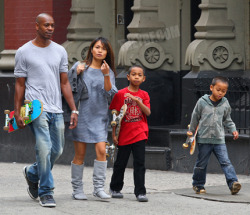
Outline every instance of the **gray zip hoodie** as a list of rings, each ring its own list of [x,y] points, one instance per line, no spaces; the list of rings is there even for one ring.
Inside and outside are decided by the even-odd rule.
[[[224,127],[228,129],[231,133],[236,131],[236,127],[230,116],[231,112],[231,108],[227,99],[223,97],[220,103],[215,107],[209,99],[210,95],[206,94],[199,99],[193,111],[191,119],[190,127],[190,131],[194,134],[197,126],[199,124],[198,132],[196,137],[197,143],[216,144],[225,144],[225,134]]]

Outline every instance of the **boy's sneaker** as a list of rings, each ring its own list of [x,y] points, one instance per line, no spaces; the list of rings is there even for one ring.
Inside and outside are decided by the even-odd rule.
[[[109,191],[111,195],[112,198],[123,198],[123,194],[119,191],[113,191],[111,188]]]
[[[148,199],[145,194],[140,194],[137,196],[137,200],[140,202],[148,202]]]
[[[56,207],[56,203],[52,195],[45,195],[41,197],[40,196],[40,200],[39,202],[41,206],[46,207]]]
[[[203,187],[205,186],[193,186],[193,190],[197,193],[195,194],[205,194],[206,192],[205,188]]]
[[[231,194],[233,195],[237,194],[240,190],[241,188],[241,184],[239,182],[235,181],[236,182],[233,182],[232,186],[230,190],[231,190]]]
[[[38,198],[38,183],[34,183],[29,180],[27,176],[26,169],[27,171],[27,167],[26,165],[23,169],[23,174],[25,178],[28,185],[27,191],[31,198],[35,200],[36,199]]]

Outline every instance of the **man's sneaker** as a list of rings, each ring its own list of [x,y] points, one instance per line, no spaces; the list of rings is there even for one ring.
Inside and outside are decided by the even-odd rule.
[[[113,191],[111,188],[109,191],[111,195],[112,198],[123,198],[123,194],[119,191]]]
[[[23,169],[23,174],[25,178],[28,185],[27,191],[31,198],[35,200],[36,199],[38,198],[38,183],[34,183],[29,180],[27,176],[27,167],[26,165]]]
[[[232,186],[230,190],[231,190],[231,194],[233,195],[237,194],[240,190],[241,188],[241,184],[240,183],[236,181],[237,182],[233,182]]]
[[[137,200],[140,202],[148,202],[148,199],[145,194],[140,194],[137,196]]]
[[[39,202],[41,206],[46,207],[56,207],[56,203],[52,195],[45,195],[41,197],[40,196],[40,200]]]
[[[205,194],[206,192],[205,188],[203,187],[205,186],[193,186],[193,190],[197,193],[195,194]]]

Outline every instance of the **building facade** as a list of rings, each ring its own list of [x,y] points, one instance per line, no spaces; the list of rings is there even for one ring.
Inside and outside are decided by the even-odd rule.
[[[152,114],[149,119],[150,135],[146,155],[156,161],[147,163],[149,168],[172,169],[182,171],[192,171],[185,166],[188,157],[180,147],[185,139],[186,128],[189,122],[193,108],[199,97],[205,93],[209,93],[209,85],[213,76],[220,75],[228,77],[230,81],[230,86],[228,98],[232,106],[232,117],[241,131],[241,140],[244,157],[250,158],[248,154],[244,154],[250,122],[249,106],[250,69],[249,26],[249,0],[125,0],[39,0],[35,2],[31,0],[0,0],[0,82],[2,98],[5,102],[1,102],[0,111],[13,107],[14,83],[13,71],[14,65],[14,56],[17,48],[35,36],[35,30],[34,21],[37,14],[44,12],[52,14],[55,19],[56,25],[55,34],[53,40],[63,45],[68,53],[70,67],[77,61],[85,58],[90,42],[98,36],[103,36],[109,39],[115,52],[118,73],[117,82],[118,89],[127,86],[126,73],[130,66],[138,64],[144,67],[146,71],[147,81],[142,85],[142,89],[148,91],[151,99]],[[11,136],[5,134],[1,144],[12,144],[29,131],[25,131]],[[238,171],[245,173],[249,171],[246,166]],[[27,142],[32,142],[32,137],[26,137]],[[0,118],[3,123],[4,114]],[[242,159],[235,159],[239,163]],[[162,163],[162,158],[167,161]],[[12,150],[16,151],[14,145]],[[189,162],[194,162],[192,158]]]

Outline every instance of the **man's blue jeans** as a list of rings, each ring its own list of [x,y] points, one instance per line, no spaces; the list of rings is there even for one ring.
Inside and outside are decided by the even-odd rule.
[[[63,151],[64,143],[64,123],[63,114],[59,114],[46,112],[43,112],[39,118],[34,121],[30,124],[31,129],[35,136],[36,142],[35,148],[36,152],[36,162],[27,168],[27,174],[29,180],[35,183],[39,182],[39,188],[38,193],[39,197],[46,195],[53,195],[54,182],[51,170],[56,160],[59,158]]]
[[[193,179],[193,186],[204,186],[206,182],[206,175],[207,165],[212,152],[213,152],[218,160],[225,175],[228,187],[231,189],[233,182],[238,181],[235,170],[229,159],[226,144],[198,144],[198,147],[199,151],[197,160],[194,168]]]

